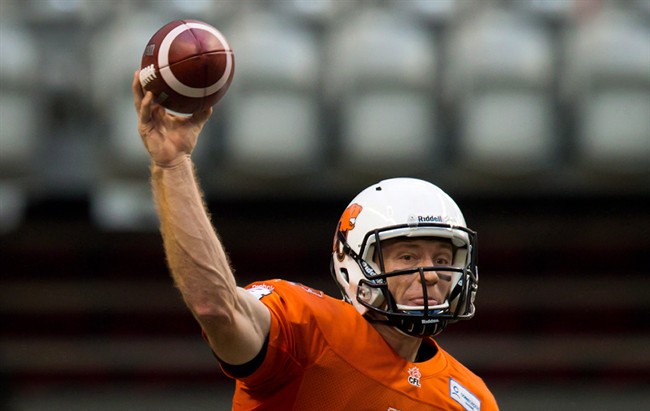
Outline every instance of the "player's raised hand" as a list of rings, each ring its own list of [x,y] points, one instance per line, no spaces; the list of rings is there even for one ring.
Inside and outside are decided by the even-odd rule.
[[[135,108],[138,115],[138,131],[145,146],[153,161],[160,166],[168,167],[178,163],[181,159],[191,154],[198,140],[198,136],[212,113],[212,107],[197,112],[190,116],[182,117],[171,114],[162,107],[154,102],[154,98],[151,92],[144,92],[139,81],[139,72],[135,71],[132,86]]]

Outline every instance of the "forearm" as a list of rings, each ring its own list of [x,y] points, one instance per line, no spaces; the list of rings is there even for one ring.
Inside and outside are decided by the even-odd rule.
[[[138,132],[153,162],[151,170],[154,198],[161,221],[161,231],[169,267],[175,282],[187,305],[203,328],[213,349],[223,360],[232,364],[241,364],[253,358],[262,347],[270,326],[270,313],[264,304],[251,294],[237,287],[226,254],[209,218],[189,155],[195,147],[199,134],[212,113],[212,108],[207,108],[196,112],[190,117],[174,116],[155,103],[152,92],[144,93],[136,70],[132,83],[135,109],[138,114]]]
[[[152,164],[152,181],[154,197],[161,222],[161,230],[168,264],[175,282],[188,306],[200,322],[211,318],[217,321],[229,322],[235,309],[236,299],[236,284],[225,252],[208,216],[201,191],[196,181],[192,162],[188,156],[172,167],[164,168]]]

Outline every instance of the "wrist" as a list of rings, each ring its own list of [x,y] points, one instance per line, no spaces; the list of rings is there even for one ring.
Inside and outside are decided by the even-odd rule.
[[[168,162],[159,162],[154,160],[153,163],[154,166],[161,169],[174,169],[182,166],[185,164],[191,164],[191,158],[190,154],[184,154]]]
[[[169,162],[164,163],[152,162],[151,171],[153,179],[161,181],[164,186],[177,190],[196,183],[194,177],[194,166],[192,161],[190,155],[184,155]]]

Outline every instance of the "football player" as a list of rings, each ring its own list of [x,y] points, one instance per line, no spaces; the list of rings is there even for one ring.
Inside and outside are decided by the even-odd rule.
[[[151,169],[154,198],[161,221],[161,230],[170,271],[186,303],[200,325],[225,374],[236,380],[233,410],[367,410],[386,411],[443,410],[494,411],[499,407],[485,383],[437,344],[433,338],[451,322],[472,318],[478,284],[476,233],[467,227],[460,209],[450,197],[432,183],[410,178],[394,178],[372,185],[355,197],[342,215],[334,234],[331,272],[344,297],[338,300],[308,286],[276,279],[256,282],[244,288],[238,287],[223,246],[211,222],[195,175],[191,155],[201,131],[213,111],[209,108],[187,117],[175,117],[154,103],[151,92],[143,93],[136,71],[132,86],[140,136],[152,159]]]

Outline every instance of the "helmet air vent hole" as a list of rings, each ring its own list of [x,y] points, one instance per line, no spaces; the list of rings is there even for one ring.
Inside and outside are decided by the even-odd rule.
[[[340,271],[345,280],[345,281],[349,283],[349,277],[348,270],[344,268],[341,268]]]

